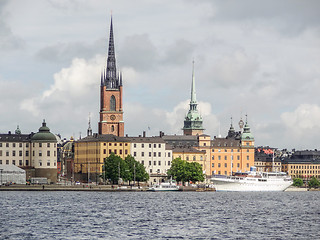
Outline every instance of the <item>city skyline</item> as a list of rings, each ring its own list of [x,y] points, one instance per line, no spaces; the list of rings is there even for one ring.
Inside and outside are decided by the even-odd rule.
[[[235,128],[242,115],[244,121],[246,113],[257,146],[262,145],[283,148],[309,149],[318,148],[317,133],[320,129],[320,101],[317,97],[317,90],[320,83],[319,73],[320,55],[319,39],[320,35],[319,3],[315,0],[304,4],[299,1],[266,2],[244,1],[240,3],[236,1],[221,2],[215,1],[178,1],[172,2],[120,1],[42,1],[22,2],[13,0],[0,2],[0,33],[2,37],[0,44],[1,61],[0,80],[1,105],[3,116],[0,121],[0,132],[14,131],[18,124],[22,133],[35,132],[44,117],[53,134],[58,133],[67,138],[71,136],[78,138],[80,131],[84,137],[88,126],[88,115],[90,111],[93,132],[98,132],[100,74],[106,63],[111,11],[112,10],[117,67],[123,73],[125,134],[138,135],[145,131],[149,135],[158,135],[160,130],[170,134],[182,134],[183,121],[189,107],[192,75],[192,62],[194,58],[198,107],[203,118],[204,133],[214,136],[227,134],[232,116]]]

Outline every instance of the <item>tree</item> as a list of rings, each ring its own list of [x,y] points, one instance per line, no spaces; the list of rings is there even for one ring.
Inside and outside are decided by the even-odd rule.
[[[116,155],[113,153],[112,153],[105,159],[103,168],[105,176],[106,179],[110,179],[111,180],[113,184],[117,183],[120,178],[124,179],[122,180],[127,180],[128,178],[128,168],[127,164],[121,157]]]
[[[144,165],[135,160],[131,155],[128,155],[125,159],[125,161],[128,167],[128,180],[130,185],[130,181],[134,181],[135,180],[139,182],[144,182],[148,180],[149,178],[149,176],[145,169]]]
[[[199,163],[193,162],[188,162],[184,160],[181,160],[181,158],[177,158],[172,161],[172,163],[171,168],[167,171],[168,177],[171,177],[177,181],[180,182],[180,181],[185,182],[190,181],[195,182],[200,181],[204,181],[204,176],[201,165]]]
[[[293,181],[293,186],[295,186],[299,187],[303,186],[303,180],[300,178],[294,178]]]
[[[308,183],[308,187],[311,188],[316,188],[320,186],[320,183],[318,179],[314,177],[312,177],[310,181]]]

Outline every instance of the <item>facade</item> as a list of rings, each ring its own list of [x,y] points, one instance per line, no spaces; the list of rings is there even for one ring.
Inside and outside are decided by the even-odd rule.
[[[61,148],[61,175],[62,179],[74,180],[74,140],[71,136],[70,140],[64,143]]]
[[[275,154],[274,155],[275,150],[268,147],[259,147],[255,149],[255,166],[258,172],[281,172],[282,170],[281,158]]]
[[[198,113],[197,105],[195,84],[194,69],[194,62],[193,64],[192,78],[191,93],[191,98],[189,106],[189,110],[185,118],[184,123],[183,131],[183,135],[200,135],[202,134],[204,129],[203,127],[203,123],[202,118],[199,112]]]
[[[100,98],[100,120],[98,126],[98,134],[111,134],[124,137],[123,105],[122,101],[123,97],[122,75],[117,73],[114,43],[113,32],[112,20],[111,18],[110,34],[107,64],[106,68],[101,75]]]
[[[76,181],[97,182],[102,174],[102,167],[104,163],[104,159],[113,153],[119,156],[123,159],[130,154],[130,142],[125,138],[116,136],[111,134],[103,135],[93,134],[93,136],[89,136],[74,142],[74,173]]]
[[[126,139],[128,139],[131,144],[130,150],[133,157],[138,161],[143,164],[146,170],[150,177],[149,182],[150,184],[154,184],[163,182],[167,177],[167,171],[171,166],[172,158],[173,154],[171,149],[165,142],[162,138],[158,137],[130,137]]]
[[[301,178],[304,180],[308,180],[313,177],[320,179],[320,152],[318,151],[310,151],[306,150],[308,151],[297,151],[295,152],[289,157],[284,158],[282,162],[282,170],[283,172],[287,172],[292,178]]]
[[[173,159],[179,158],[182,160],[184,160],[190,162],[196,162],[200,164],[203,170],[204,173],[206,169],[206,154],[205,150],[200,151],[192,147],[176,147],[172,149],[173,155]]]
[[[2,165],[15,165],[25,170],[26,174],[26,179],[28,180],[33,177],[44,177],[48,178],[50,182],[56,182],[57,178],[57,140],[56,136],[52,134],[44,121],[37,134],[22,134],[18,126],[18,128],[13,135],[10,131],[8,134],[0,134],[0,169]]]

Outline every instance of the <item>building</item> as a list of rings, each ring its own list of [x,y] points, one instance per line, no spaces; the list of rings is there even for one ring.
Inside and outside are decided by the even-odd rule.
[[[110,134],[99,135],[94,133],[92,136],[88,136],[84,138],[74,142],[74,175],[76,181],[89,182],[98,182],[103,172],[102,171],[105,158],[108,157],[112,153],[113,153],[119,156],[123,159],[130,154],[130,142],[125,137],[120,137]]]
[[[98,134],[111,134],[124,137],[123,105],[122,101],[123,97],[122,74],[118,74],[116,67],[116,63],[114,43],[113,32],[112,18],[111,17],[110,33],[108,53],[107,64],[106,68],[101,75],[100,98],[100,120],[98,126]]]
[[[33,177],[45,177],[51,182],[56,182],[57,178],[57,163],[58,159],[57,146],[57,137],[51,133],[49,128],[46,125],[44,120],[41,128],[40,126],[38,133],[22,134],[18,126],[14,134],[10,132],[7,134],[0,134],[0,165],[15,165],[25,170],[26,174],[26,179],[28,180]]]
[[[273,153],[277,150],[267,147],[259,147],[255,149],[255,166],[258,172],[281,172],[282,170],[281,158],[277,155],[279,154]]]
[[[306,150],[304,151],[296,151],[290,156],[283,159],[282,164],[282,170],[283,172],[287,172],[292,178],[301,178],[304,180],[308,180],[313,177],[320,178],[320,152],[315,150],[311,151]]]
[[[26,184],[26,175],[25,170],[22,169],[16,166],[11,164],[12,165],[0,165],[0,186],[4,184]]]
[[[74,178],[74,140],[72,136],[69,141],[64,142],[61,148],[61,175],[62,179],[73,180]]]
[[[187,147],[175,147],[172,149],[173,155],[173,159],[179,158],[182,160],[184,160],[190,162],[195,162],[200,164],[203,170],[204,173],[206,169],[206,154],[205,150],[200,151],[190,146],[185,146]]]
[[[192,79],[191,92],[191,98],[189,106],[189,110],[185,118],[184,123],[183,131],[183,135],[200,135],[202,134],[204,129],[203,127],[203,123],[202,118],[199,112],[198,113],[197,105],[195,84],[194,69],[194,61],[193,63]]]
[[[167,178],[167,172],[169,168],[170,170],[173,155],[172,150],[169,145],[167,145],[163,139],[159,137],[145,137],[145,135],[142,137],[131,137],[125,138],[130,141],[131,145],[130,149],[131,153],[135,160],[143,164],[146,170],[150,177],[149,182],[150,184],[154,184],[164,182]]]
[[[57,137],[51,133],[49,128],[46,125],[45,119],[40,127],[38,132],[31,137],[31,149],[32,153],[31,164],[35,169],[35,177],[43,177],[47,178],[49,182],[55,183],[57,180],[57,160],[58,156],[57,151]]]

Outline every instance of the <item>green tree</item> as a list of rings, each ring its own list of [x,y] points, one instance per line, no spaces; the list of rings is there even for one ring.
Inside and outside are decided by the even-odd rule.
[[[300,178],[294,178],[293,181],[293,186],[295,186],[299,187],[303,186],[303,180]]]
[[[181,158],[177,158],[172,161],[172,163],[171,168],[167,171],[168,177],[171,177],[177,181],[188,182],[190,181],[195,182],[200,181],[204,181],[204,176],[201,165],[199,163],[193,162],[188,162],[184,160],[181,160]]]
[[[145,169],[144,165],[135,160],[133,156],[129,155],[125,158],[125,161],[128,167],[128,180],[130,185],[130,182],[135,180],[136,181],[137,181],[139,185],[139,182],[144,182],[148,180],[149,178],[149,176]]]
[[[308,183],[308,187],[311,188],[316,188],[320,186],[320,183],[318,179],[314,177],[312,177],[310,181]]]
[[[128,168],[127,164],[121,157],[116,155],[113,153],[111,153],[105,160],[103,168],[105,176],[106,179],[110,179],[114,185],[115,184],[118,182],[119,178],[121,178],[126,181],[127,181],[128,177]]]

